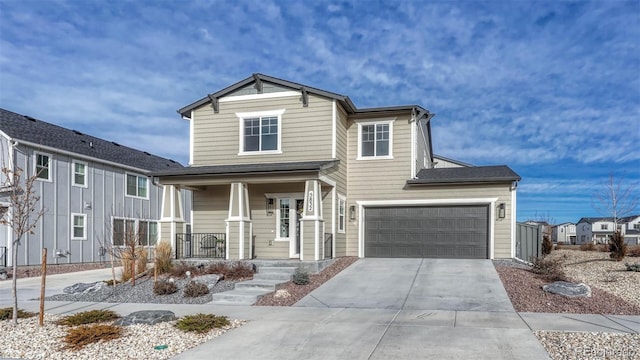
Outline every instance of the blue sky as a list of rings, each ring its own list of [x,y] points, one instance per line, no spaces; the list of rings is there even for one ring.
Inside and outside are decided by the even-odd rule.
[[[575,221],[584,216],[601,216],[592,205],[593,195],[612,172],[629,183],[640,180],[640,1],[596,1],[592,2],[498,1],[379,1],[345,2],[323,1],[58,1],[0,0],[0,107],[188,163],[188,123],[179,118],[176,109],[258,72],[347,95],[360,107],[419,104],[438,115],[431,121],[435,153],[478,165],[507,164],[523,177],[518,190],[518,220],[543,217],[560,222]]]

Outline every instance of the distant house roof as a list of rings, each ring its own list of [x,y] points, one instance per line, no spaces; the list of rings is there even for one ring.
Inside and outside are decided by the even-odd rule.
[[[471,183],[488,183],[518,181],[522,178],[507,166],[501,165],[499,166],[485,166],[463,167],[440,168],[424,169],[419,171],[416,179],[411,179],[407,181],[407,185],[411,186],[424,185],[456,184]]]
[[[415,111],[423,115],[432,117],[433,115],[427,110],[418,105],[409,105],[365,108],[358,109],[353,103],[349,97],[340,94],[297,83],[258,73],[256,73],[251,76],[214,93],[209,94],[201,99],[178,110],[178,113],[185,118],[190,118],[192,110],[225,96],[253,83],[257,85],[266,82],[297,91],[309,93],[336,100],[341,103],[347,112],[354,115],[363,114],[371,115],[372,114],[379,114],[384,115],[385,113],[405,111]]]
[[[578,224],[581,223],[585,222],[591,224],[595,223],[596,222],[600,222],[605,221],[605,222],[609,221],[613,221],[613,218],[609,217],[583,217],[585,218],[581,218],[578,222]]]
[[[40,146],[72,153],[113,163],[120,164],[145,171],[156,171],[166,169],[182,168],[183,166],[175,161],[154,155],[147,152],[138,150],[76,131],[62,127],[40,120],[28,116],[22,115],[0,108],[0,130],[12,139],[20,142],[33,144],[30,146]]]
[[[167,169],[154,172],[150,175],[158,177],[185,176],[218,176],[235,175],[254,174],[277,173],[312,171],[319,171],[330,168],[338,164],[340,160],[328,160],[326,161],[292,162],[247,164],[231,165],[207,166],[186,167],[177,169]]]
[[[433,157],[436,158],[441,159],[448,162],[464,167],[470,167],[474,166],[474,165],[457,160],[446,157],[436,154],[434,154]]]

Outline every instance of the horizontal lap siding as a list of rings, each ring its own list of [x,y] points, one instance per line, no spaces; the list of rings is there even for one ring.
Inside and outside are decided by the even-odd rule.
[[[410,128],[407,117],[396,119],[393,129],[393,160],[356,160],[358,136],[357,131],[357,123],[350,121],[348,139],[348,148],[349,152],[348,163],[349,172],[348,177],[348,205],[355,205],[356,201],[407,200],[453,199],[498,197],[496,204],[505,202],[507,211],[505,219],[496,219],[494,226],[495,243],[494,254],[495,258],[509,258],[511,254],[511,230],[510,221],[512,208],[511,199],[510,184],[441,186],[415,187],[404,189],[406,182],[410,177],[411,155],[411,143]],[[347,223],[347,255],[358,256],[358,221]]]
[[[308,107],[303,107],[299,96],[295,96],[257,100],[246,100],[220,103],[220,112],[215,115],[210,105],[203,106],[195,111],[194,122],[194,166],[236,164],[263,162],[281,162],[323,160],[331,158],[332,114],[332,101],[318,96],[310,95]],[[236,113],[241,112],[254,112],[279,110],[286,109],[282,117],[282,154],[264,155],[238,155],[240,140],[240,123]]]

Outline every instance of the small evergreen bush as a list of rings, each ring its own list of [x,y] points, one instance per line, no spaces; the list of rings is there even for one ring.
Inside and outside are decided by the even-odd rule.
[[[0,309],[0,321],[2,320],[6,320],[14,318],[13,317],[13,308],[11,307],[6,307],[8,308],[4,308]],[[37,313],[29,312],[20,309],[19,308],[17,312],[18,318],[28,318],[33,317],[37,315]]]
[[[293,283],[297,285],[305,285],[309,283],[310,282],[310,278],[308,273],[300,270],[299,268],[294,274],[292,278]]]
[[[167,295],[172,294],[178,291],[178,289],[175,283],[170,281],[164,280],[159,280],[154,284],[153,289],[155,295]]]
[[[625,263],[626,269],[628,271],[640,272],[640,263],[631,264],[627,263]]]
[[[206,333],[215,328],[222,328],[230,325],[229,319],[225,316],[217,316],[213,314],[206,314],[200,313],[198,314],[186,316],[178,320],[174,327],[186,332]]]
[[[98,323],[114,320],[119,318],[118,314],[113,311],[109,310],[93,310],[89,311],[86,311],[67,316],[66,316],[55,323],[59,325],[70,326],[74,326]]]
[[[624,240],[624,236],[622,235],[620,231],[616,231],[611,237],[610,235],[609,244],[609,251],[611,252],[610,257],[616,261],[620,261],[626,256],[627,250],[627,245]]]
[[[201,283],[194,281],[190,281],[185,287],[183,291],[184,298],[185,297],[197,297],[206,295],[210,292],[206,284]]]
[[[543,237],[542,248],[542,255],[545,256],[550,254],[552,250],[553,246],[552,242],[549,236],[548,235],[544,235]]]
[[[104,324],[96,324],[92,325],[83,325],[75,328],[71,328],[63,340],[65,344],[64,348],[71,350],[79,350],[90,344],[102,341],[107,341],[117,339],[121,337],[123,333],[123,329],[117,326]]]

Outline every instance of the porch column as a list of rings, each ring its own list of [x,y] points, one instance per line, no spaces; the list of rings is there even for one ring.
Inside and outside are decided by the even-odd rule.
[[[322,211],[323,207],[322,202],[321,183],[317,180],[308,180],[305,182],[304,205],[303,215],[300,221],[300,260],[320,260],[322,252],[323,224],[324,223]]]
[[[183,232],[184,227],[183,204],[180,189],[174,185],[163,185],[163,193],[160,224],[160,241],[165,241],[169,242],[174,250],[176,249],[176,234]]]
[[[252,258],[252,222],[250,214],[249,199],[247,186],[244,182],[231,183],[228,217],[226,221],[226,249],[227,259],[239,260]]]

